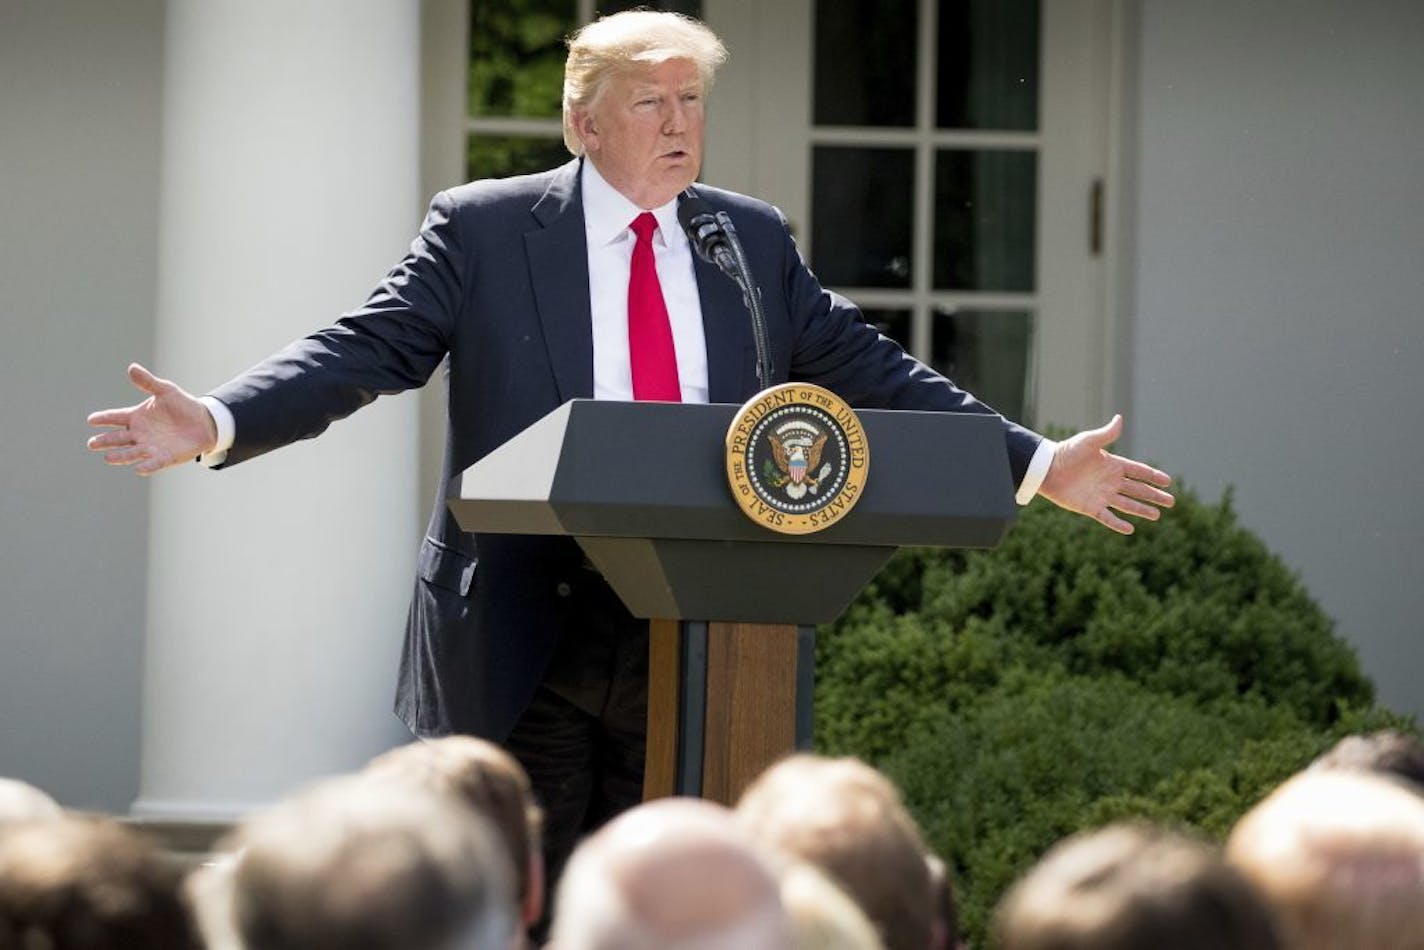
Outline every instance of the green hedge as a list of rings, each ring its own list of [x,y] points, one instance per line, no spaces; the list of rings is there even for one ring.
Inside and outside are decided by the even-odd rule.
[[[1040,500],[1025,510],[1003,545],[994,552],[901,551],[837,623],[821,629],[817,652],[816,735],[819,752],[860,755],[898,782],[933,846],[953,869],[971,945],[982,946],[989,916],[1002,891],[1050,845],[1068,833],[1129,815],[1189,825],[1218,838],[1268,790],[1347,732],[1409,723],[1374,706],[1373,690],[1352,653],[1286,567],[1237,521],[1229,495],[1213,506],[1182,490],[1175,510],[1127,539]]]

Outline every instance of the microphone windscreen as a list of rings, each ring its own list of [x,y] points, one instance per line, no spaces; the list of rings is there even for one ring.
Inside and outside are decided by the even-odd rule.
[[[726,254],[726,237],[717,217],[705,202],[688,188],[680,196],[677,212],[679,221],[695,252],[704,260],[722,266],[718,254]]]
[[[712,212],[707,203],[688,188],[679,197],[677,212],[679,222],[685,231],[690,231],[702,222],[694,223],[696,219],[702,216],[712,216]]]

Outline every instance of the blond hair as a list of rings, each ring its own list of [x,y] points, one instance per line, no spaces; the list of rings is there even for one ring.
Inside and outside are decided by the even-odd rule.
[[[930,868],[926,861],[928,850],[895,785],[869,765],[855,758],[830,758],[798,753],[785,758],[760,775],[742,794],[735,809],[738,822],[758,841],[820,868],[860,906],[890,950],[917,950],[928,945],[933,928]]]
[[[531,864],[540,847],[543,814],[536,802],[527,773],[510,754],[489,741],[472,736],[458,735],[415,742],[386,751],[367,764],[363,774],[378,781],[403,781],[442,794],[451,794],[491,821],[506,848],[515,871],[518,897],[527,897],[531,884]]]
[[[564,142],[572,154],[582,156],[584,149],[574,129],[573,113],[590,108],[610,78],[641,66],[654,66],[673,59],[687,59],[696,65],[705,90],[711,87],[716,69],[728,58],[725,47],[712,31],[697,20],[677,13],[642,10],[634,10],[603,17],[585,26],[570,39],[565,69],[562,100]]]
[[[1326,950],[1339,947],[1368,947],[1372,950],[1424,950],[1424,800],[1401,785],[1367,773],[1309,771],[1288,781],[1238,822],[1228,841],[1226,856],[1258,886],[1278,912],[1288,946],[1302,950]]]

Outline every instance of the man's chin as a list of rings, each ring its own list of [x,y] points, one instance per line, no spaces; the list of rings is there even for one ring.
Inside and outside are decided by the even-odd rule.
[[[657,177],[659,193],[665,196],[661,204],[671,200],[696,181],[698,169],[697,164],[689,163],[682,165],[676,165],[665,167]]]

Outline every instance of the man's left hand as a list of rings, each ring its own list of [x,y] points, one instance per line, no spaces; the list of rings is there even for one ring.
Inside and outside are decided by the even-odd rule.
[[[1165,490],[1172,484],[1169,475],[1148,465],[1109,453],[1106,449],[1121,436],[1123,423],[1121,415],[1115,415],[1107,425],[1097,429],[1080,432],[1059,444],[1038,493],[1059,506],[1090,517],[1111,530],[1132,535],[1135,526],[1117,512],[1155,522],[1161,517],[1161,510],[1174,506],[1175,498]]]

